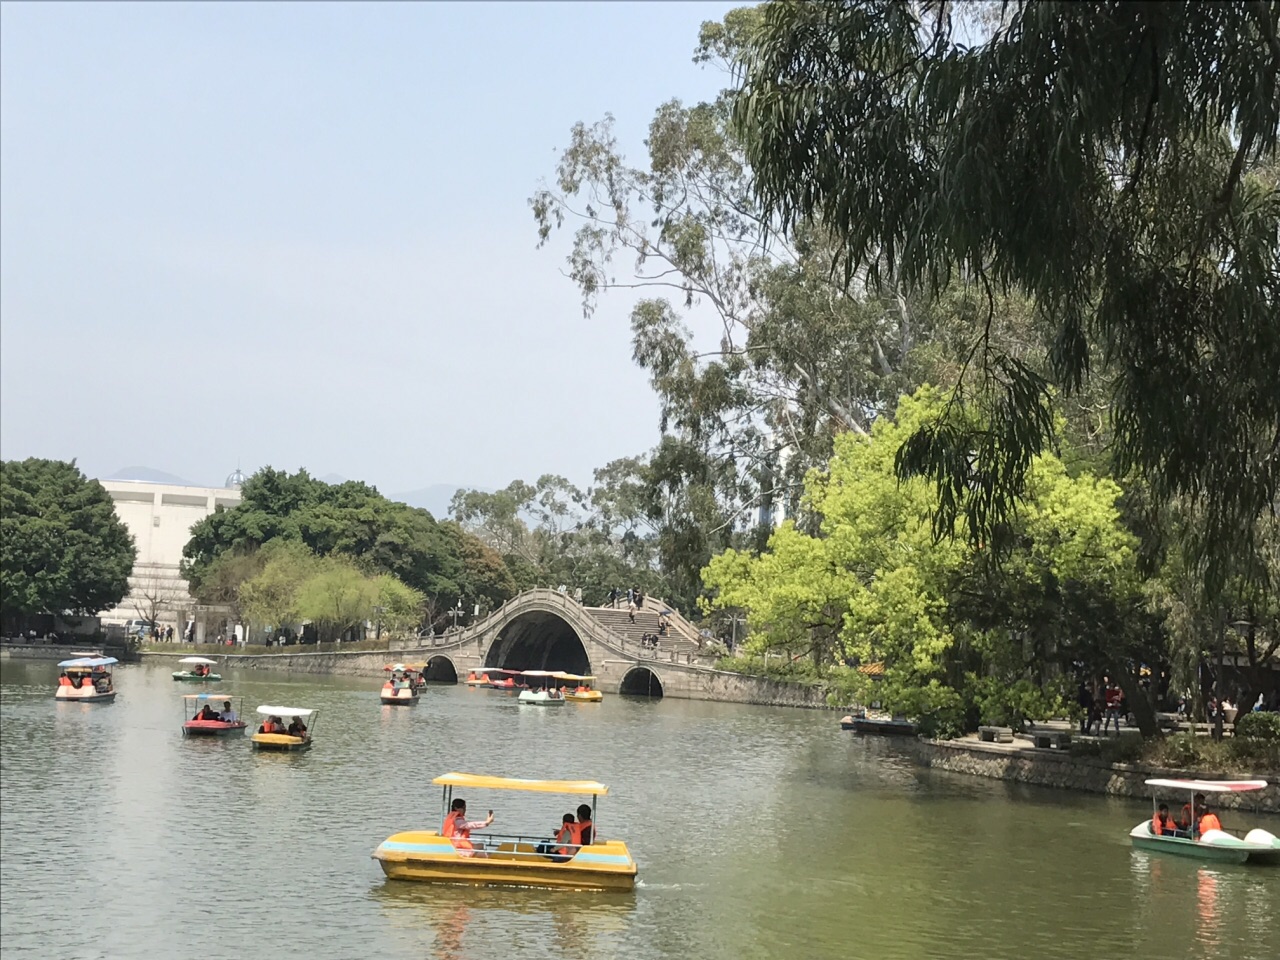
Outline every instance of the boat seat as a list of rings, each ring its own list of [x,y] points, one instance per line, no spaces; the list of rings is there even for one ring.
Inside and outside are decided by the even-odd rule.
[[[1014,738],[1012,728],[996,726],[980,726],[978,729],[980,740],[988,742],[1007,743],[1012,743]]]

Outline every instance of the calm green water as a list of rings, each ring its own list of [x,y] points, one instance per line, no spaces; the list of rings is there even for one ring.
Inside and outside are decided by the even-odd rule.
[[[245,695],[248,708],[261,702],[320,707],[315,748],[307,755],[254,755],[247,740],[184,740],[179,733],[181,685],[171,682],[167,662],[119,669],[117,703],[101,706],[54,703],[52,663],[5,662],[0,670],[0,942],[5,960],[21,957],[418,958],[485,960],[520,958],[937,958],[1257,958],[1280,957],[1280,870],[1199,864],[1131,850],[1125,832],[1149,812],[1143,804],[1043,791],[916,768],[891,743],[841,732],[832,713],[609,697],[603,704],[524,709],[497,692],[434,686],[414,708],[384,708],[377,702],[377,681],[229,672],[220,688]],[[434,827],[440,803],[432,776],[452,770],[531,777],[597,777],[612,786],[598,820],[601,833],[626,839],[641,868],[634,894],[598,895],[456,888],[386,881],[369,853],[392,831]],[[469,798],[473,811],[495,808],[499,829],[548,832],[573,799],[494,793]]]

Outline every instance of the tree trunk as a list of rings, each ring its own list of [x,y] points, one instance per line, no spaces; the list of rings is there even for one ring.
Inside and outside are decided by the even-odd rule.
[[[1127,704],[1136,721],[1140,733],[1144,740],[1157,738],[1160,734],[1153,703],[1141,685],[1139,673],[1131,671],[1123,665],[1112,663],[1108,672],[1115,677],[1125,695]]]

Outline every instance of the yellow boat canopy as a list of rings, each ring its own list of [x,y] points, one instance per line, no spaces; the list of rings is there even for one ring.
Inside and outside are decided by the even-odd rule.
[[[535,780],[497,777],[451,772],[435,778],[432,782],[437,785],[476,789],[493,789],[583,795],[607,796],[608,790],[606,785],[593,781],[579,780]]]

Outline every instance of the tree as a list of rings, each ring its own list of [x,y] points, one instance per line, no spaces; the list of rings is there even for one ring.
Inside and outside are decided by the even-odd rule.
[[[5,617],[64,612],[87,615],[116,606],[127,594],[129,575],[136,557],[136,548],[126,526],[116,517],[112,499],[98,482],[87,479],[74,463],[31,458],[0,463],[0,609]]]
[[[332,556],[317,560],[317,571],[302,585],[298,599],[298,612],[302,618],[317,623],[323,635],[339,638],[370,617],[379,597],[379,586],[349,561],[339,557]]]
[[[805,497],[822,522],[815,536],[788,522],[772,535],[763,553],[727,551],[711,560],[704,575],[713,608],[746,608],[752,633],[745,646],[748,653],[775,651],[789,657],[806,656],[817,665],[883,664],[882,681],[857,672],[837,671],[835,678],[865,700],[876,699],[952,730],[984,719],[1002,722],[1025,719],[1028,711],[1047,713],[1060,703],[1064,672],[1081,659],[1089,671],[1126,671],[1136,695],[1142,660],[1136,660],[1114,613],[1140,606],[1135,539],[1120,522],[1117,485],[1085,474],[1072,478],[1058,459],[1044,454],[1029,469],[1027,503],[1003,535],[1009,542],[998,567],[992,547],[958,540],[934,543],[931,518],[937,507],[937,489],[920,478],[898,481],[894,459],[903,439],[946,405],[944,392],[926,387],[900,402],[896,417],[876,420],[869,437],[841,435],[828,470],[810,472]]]
[[[154,569],[141,571],[135,576],[130,578],[130,594],[134,608],[140,618],[144,620],[153,628],[158,623],[161,612],[167,612],[176,616],[176,607],[187,598],[187,593],[171,574],[167,576]]]
[[[183,571],[198,596],[217,559],[226,553],[250,554],[271,541],[300,543],[318,556],[338,555],[357,560],[375,570],[390,573],[411,587],[432,595],[456,595],[456,581],[461,569],[454,538],[446,535],[429,512],[389,500],[372,487],[352,480],[334,486],[311,478],[304,469],[293,475],[267,467],[254,474],[241,488],[242,502],[232,509],[220,508],[193,527],[191,539],[184,549]]]
[[[239,623],[254,617],[246,609],[242,597],[243,585],[261,572],[267,557],[263,552],[257,549],[241,547],[227,550],[218,554],[203,568],[199,577],[190,581],[191,594],[202,604],[227,607],[231,613],[233,621]]]
[[[394,634],[403,634],[412,631],[421,620],[423,615],[424,597],[420,592],[412,589],[390,575],[382,574],[372,580],[376,591],[376,604],[379,609],[375,614],[380,628],[384,626]]]
[[[256,572],[240,584],[238,591],[239,607],[248,619],[265,627],[271,627],[277,632],[301,620],[301,592],[309,578],[318,571],[319,561],[303,544],[278,539],[270,542],[253,556]],[[220,562],[235,554],[225,554],[214,563],[215,569]]]
[[[902,286],[934,299],[957,277],[992,297],[1007,291],[1028,294],[1050,338],[1050,379],[1069,395],[1101,368],[1114,379],[1114,459],[1119,476],[1135,469],[1163,499],[1185,495],[1204,515],[1198,543],[1211,593],[1223,589],[1230,554],[1255,533],[1255,518],[1275,507],[1280,471],[1279,325],[1275,323],[1280,288],[1280,88],[1280,3],[1016,2],[979,43],[959,32],[951,3],[847,0],[830,3],[764,4],[738,58],[740,82],[732,113],[754,176],[754,195],[775,224],[796,236],[819,223],[834,236],[845,282],[877,293]],[[1009,520],[1033,459],[1049,446],[1053,432],[1049,383],[992,343],[985,326],[973,335],[976,421],[952,403],[904,443],[897,467],[900,477],[927,476],[940,489],[937,532],[950,533],[962,516],[975,543]]]

